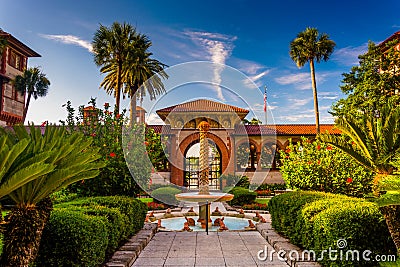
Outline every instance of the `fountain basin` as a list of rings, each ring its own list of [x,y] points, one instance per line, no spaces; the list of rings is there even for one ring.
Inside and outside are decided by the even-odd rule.
[[[241,218],[225,216],[224,218],[224,222],[227,227],[231,230],[245,230],[245,227],[249,226],[248,220],[250,219],[245,218]],[[166,232],[167,231],[180,231],[183,227],[184,222],[187,220],[183,217],[176,217],[174,218],[162,219],[162,227],[165,227]],[[190,228],[194,231],[204,231],[206,230],[200,226],[202,225],[198,223],[194,226],[190,226]],[[218,231],[219,227],[220,226],[211,226],[208,231]],[[221,217],[218,216],[211,216],[212,221],[216,221],[214,220]],[[198,218],[194,216],[189,216],[186,218],[192,218],[195,220]],[[257,222],[253,221],[251,222],[255,223]]]
[[[214,202],[218,202],[229,201],[233,199],[234,195],[232,194],[223,193],[217,192],[210,192],[210,194],[200,194],[196,192],[191,192],[187,193],[183,193],[175,195],[175,198],[180,201],[193,202],[200,203],[204,203],[208,201],[209,203]]]

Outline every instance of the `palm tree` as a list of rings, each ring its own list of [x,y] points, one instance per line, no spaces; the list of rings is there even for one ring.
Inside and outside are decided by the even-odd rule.
[[[341,117],[336,120],[336,126],[348,139],[349,143],[338,136],[325,134],[319,137],[322,141],[333,145],[346,153],[362,165],[375,173],[374,186],[373,186],[375,195],[379,196],[379,182],[387,176],[393,174],[394,169],[393,162],[396,157],[400,152],[400,106],[395,104],[394,101],[389,101],[380,110],[379,115],[367,113],[362,115],[360,120],[355,114],[349,113]],[[392,225],[396,225],[394,218],[398,218],[400,210],[400,205],[388,205],[380,208],[385,217],[390,232],[400,255],[400,236],[398,232],[399,222],[397,222],[397,228]]]
[[[15,88],[19,93],[23,94],[27,93],[27,99],[24,108],[23,115],[23,119],[22,123],[26,122],[25,121],[31,98],[33,96],[35,100],[39,97],[43,97],[47,95],[48,89],[50,85],[50,81],[46,77],[46,75],[42,73],[38,67],[29,68],[24,71],[22,75],[17,75],[13,81],[13,84]]]
[[[108,94],[114,93],[116,100],[116,108],[115,112],[119,114],[121,88],[123,83],[122,81],[123,65],[126,60],[129,51],[137,36],[136,29],[129,24],[125,23],[121,24],[115,21],[110,28],[100,25],[100,27],[95,34],[92,44],[94,53],[94,61],[97,66],[102,66],[101,73],[109,73],[112,69],[116,71],[115,83],[108,83],[105,78],[99,86],[104,88]]]
[[[290,43],[290,56],[295,63],[296,63],[298,67],[303,67],[307,61],[309,62],[311,75],[312,85],[314,100],[314,107],[316,118],[316,131],[318,135],[320,133],[319,118],[319,114],[317,92],[316,81],[315,76],[314,59],[318,64],[322,60],[327,61],[332,53],[336,44],[334,41],[330,40],[328,35],[324,33],[320,35],[316,28],[311,28],[307,27],[305,31],[298,33],[297,37]]]
[[[64,127],[47,126],[43,136],[40,129],[31,125],[29,131],[23,126],[14,126],[14,133],[7,132],[0,127],[0,141],[1,145],[0,156],[1,167],[0,178],[0,198],[7,196],[17,204],[5,218],[4,245],[2,259],[2,266],[27,266],[36,258],[43,229],[49,217],[52,206],[49,195],[65,187],[74,182],[95,177],[99,174],[99,168],[104,167],[103,163],[98,161],[99,157],[98,148],[93,148],[91,139],[86,138],[83,134],[76,132],[68,135]]]

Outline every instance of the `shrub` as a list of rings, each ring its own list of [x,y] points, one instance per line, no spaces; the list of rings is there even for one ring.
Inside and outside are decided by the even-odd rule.
[[[219,180],[221,189],[223,189],[226,187],[231,187],[236,186],[238,187],[249,188],[250,183],[249,182],[249,178],[246,176],[237,175],[231,174],[224,174],[219,177]]]
[[[108,242],[108,232],[104,218],[84,214],[76,211],[60,210],[54,210],[51,215],[49,220],[44,229],[38,255],[36,262],[38,266],[99,266],[105,259],[105,253]]]
[[[273,191],[266,189],[268,190],[257,190],[255,191],[258,197],[259,196],[271,196],[273,193]]]
[[[319,191],[361,197],[371,192],[371,187],[373,178],[373,174],[356,162],[345,153],[338,149],[319,141],[311,142],[303,137],[301,142],[295,145],[291,143],[286,150],[281,151],[282,166],[281,167],[282,176],[289,188],[294,189]]]
[[[155,202],[148,202],[147,205],[148,209],[151,210],[162,210],[166,209],[165,205],[161,203],[160,204]]]
[[[252,204],[255,200],[257,196],[257,194],[256,193],[251,191],[246,188],[239,187],[235,187],[229,192],[234,195],[233,199],[230,201],[230,205],[236,205],[241,206],[245,204]]]
[[[111,255],[120,244],[142,228],[147,210],[147,206],[139,200],[120,196],[108,197],[95,197],[80,199],[55,205],[55,209],[52,213],[51,218],[43,233],[42,243],[39,253],[38,266],[96,266],[104,261],[106,257]],[[105,236],[105,246],[103,240],[98,240],[97,231],[101,231],[100,236]],[[95,227],[90,232],[90,227],[95,223],[102,224],[101,228]],[[94,241],[86,241],[91,236],[95,236]],[[100,245],[94,245],[90,242],[98,242]],[[68,244],[65,255],[64,253],[64,247]],[[91,253],[91,246],[93,246],[93,256]],[[66,216],[70,219],[64,220]],[[73,244],[78,244],[74,247],[73,248]],[[63,235],[69,235],[64,238]]]
[[[250,204],[245,204],[241,207],[245,210],[267,210],[268,208],[268,204],[254,203]]]
[[[165,203],[166,204],[176,206],[178,205],[178,201],[176,200],[175,195],[180,193],[183,192],[179,189],[174,187],[166,186],[167,187],[162,187],[157,189],[153,191],[152,192],[151,194],[154,200],[157,202]]]
[[[272,224],[275,229],[288,237],[293,243],[309,250],[319,253],[330,248],[339,252],[343,251],[344,255],[343,260],[331,261],[326,254],[323,262],[324,266],[372,266],[377,263],[363,261],[346,261],[345,259],[347,250],[356,250],[360,252],[360,259],[362,260],[362,252],[368,250],[372,251],[370,258],[377,254],[395,254],[395,250],[394,245],[386,226],[383,217],[379,211],[378,206],[363,199],[359,199],[336,194],[323,193],[319,192],[305,192],[300,191],[287,193],[273,197],[269,203],[269,209],[272,219]],[[347,244],[342,251],[337,244],[338,240],[346,240]],[[338,253],[332,256],[339,255]]]

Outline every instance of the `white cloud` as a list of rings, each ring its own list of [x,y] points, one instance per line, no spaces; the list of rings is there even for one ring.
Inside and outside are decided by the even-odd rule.
[[[150,113],[152,114],[149,114],[146,120],[146,123],[150,125],[165,125],[165,124],[161,118],[155,113]]]
[[[311,80],[311,76],[309,72],[301,72],[303,73],[298,73],[285,75],[278,77],[274,79],[278,84],[285,85],[293,85],[296,89],[301,90],[308,90],[312,88]],[[338,74],[335,72],[320,72],[316,73],[316,78],[317,86],[318,88],[318,84],[322,84],[326,81],[329,76],[333,76]]]
[[[356,65],[359,63],[358,58],[358,56],[367,52],[368,50],[368,43],[365,43],[357,47],[350,46],[335,50],[332,56],[332,60],[347,66]]]
[[[184,34],[189,37],[192,41],[204,49],[207,53],[207,58],[213,62],[219,64],[214,69],[214,76],[212,82],[216,84],[215,89],[217,96],[220,100],[225,101],[225,99],[222,93],[222,88],[218,85],[222,83],[221,75],[226,61],[230,56],[234,47],[233,42],[238,38],[235,36],[226,35],[218,33],[213,33],[197,31],[185,31]]]
[[[76,36],[72,35],[54,35],[42,34],[38,34],[42,37],[47,39],[57,41],[66,44],[71,44],[76,45],[82,47],[86,49],[90,52],[93,53],[93,48],[91,42],[84,40],[83,40]]]
[[[318,98],[324,100],[335,100],[339,98],[339,95],[337,93],[331,92],[318,92]]]

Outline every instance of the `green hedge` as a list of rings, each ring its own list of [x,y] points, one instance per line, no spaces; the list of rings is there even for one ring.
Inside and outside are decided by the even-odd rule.
[[[179,202],[176,200],[175,195],[183,192],[179,189],[174,187],[169,186],[165,186],[154,190],[151,193],[151,195],[156,202],[160,203],[164,203],[168,205],[170,205],[177,206]]]
[[[394,245],[389,233],[383,217],[380,212],[377,205],[362,199],[349,197],[335,194],[316,192],[306,192],[298,191],[283,194],[273,197],[269,203],[269,209],[272,219],[272,224],[275,229],[289,238],[291,242],[304,248],[315,251],[318,255],[323,250],[327,250],[330,248],[337,251],[338,259],[340,256],[340,251],[337,245],[338,240],[344,239],[347,243],[346,247],[342,249],[344,257],[341,260],[331,261],[326,253],[322,262],[324,266],[375,266],[377,262],[369,261],[362,261],[362,252],[368,250],[372,251],[371,258],[378,254],[396,254]],[[349,250],[356,250],[360,252],[360,257],[361,261],[345,261],[345,253]]]
[[[239,187],[235,187],[231,189],[229,193],[230,193],[234,195],[234,197],[230,202],[229,201],[230,205],[235,205],[242,206],[245,204],[249,204],[254,203],[255,199],[256,199],[257,195],[256,193],[251,191],[246,188]]]
[[[56,205],[52,213],[49,221],[44,230],[38,256],[37,263],[38,266],[96,266],[100,264],[115,251],[117,247],[138,231],[142,229],[147,210],[146,204],[136,199],[119,196],[112,196],[108,197],[96,197],[80,199]]]

